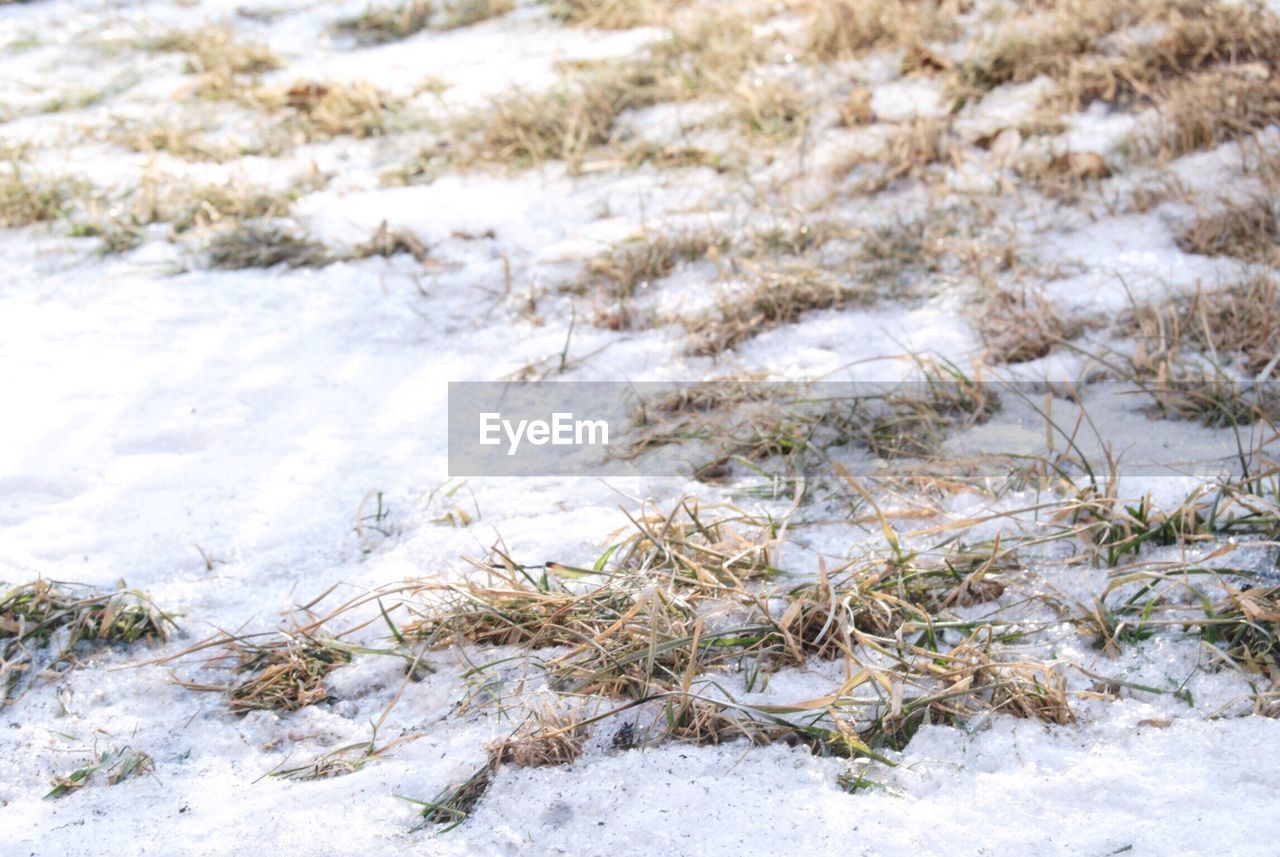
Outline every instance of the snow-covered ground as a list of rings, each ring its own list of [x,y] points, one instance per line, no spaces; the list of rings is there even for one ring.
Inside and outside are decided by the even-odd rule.
[[[704,167],[455,169],[429,183],[387,187],[382,178],[432,135],[418,126],[364,140],[341,136],[217,163],[123,149],[107,131],[126,121],[206,114],[232,134],[251,109],[231,102],[192,101],[181,54],[141,50],[139,40],[212,22],[269,44],[286,62],[263,82],[367,81],[408,100],[405,115],[441,116],[510,89],[550,86],[564,62],[634,55],[661,30],[602,31],[558,25],[535,5],[455,31],[421,33],[382,47],[354,48],[326,28],[364,3],[283,2],[243,15],[243,2],[34,2],[0,6],[0,145],[32,174],[80,176],[118,206],[152,174],[166,187],[194,183],[288,186],[317,170],[328,178],[300,192],[289,218],[336,251],[364,242],[384,223],[418,236],[432,257],[350,258],[317,268],[209,270],[195,237],[148,225],[137,248],[111,256],[58,221],[0,231],[0,580],[14,586],[38,578],[144,590],[182,629],[165,647],[101,650],[0,710],[0,854],[382,854],[391,850],[436,854],[1274,854],[1279,840],[1280,721],[1250,714],[1260,678],[1214,661],[1198,636],[1173,629],[1109,654],[1064,621],[1034,638],[1025,655],[1050,663],[1068,685],[1077,722],[1057,726],[999,714],[977,717],[964,728],[926,724],[888,766],[857,767],[872,785],[851,793],[838,783],[852,763],[785,746],[663,744],[615,750],[601,730],[572,765],[501,769],[469,820],[452,831],[416,830],[417,806],[484,764],[487,745],[519,725],[518,709],[476,704],[475,663],[497,658],[468,645],[427,652],[430,675],[406,683],[401,659],[364,653],[328,676],[329,701],[286,714],[228,712],[223,694],[194,692],[170,680],[228,681],[196,656],[156,663],[212,635],[289,628],[303,604],[319,617],[352,597],[406,580],[457,581],[495,543],[522,563],[591,566],[645,501],[662,510],[688,495],[793,518],[777,564],[803,578],[885,547],[881,525],[828,498],[809,507],[674,477],[450,480],[447,468],[447,382],[542,377],[564,380],[873,379],[903,377],[912,353],[975,367],[985,346],[966,304],[981,288],[969,269],[924,270],[916,297],[810,311],[713,357],[690,355],[678,316],[709,308],[739,285],[703,260],[686,265],[636,298],[662,324],[619,330],[588,323],[589,303],[556,288],[589,259],[625,239],[676,223],[763,224],[798,213],[863,230],[959,201],[988,211],[1041,277],[1032,287],[1068,315],[1111,321],[1132,304],[1222,285],[1238,265],[1179,251],[1173,233],[1195,207],[1176,197],[1142,212],[1105,204],[1161,170],[1208,199],[1238,183],[1243,148],[1233,143],[1158,167],[1139,163],[1076,207],[1005,188],[996,150],[970,146],[930,182],[907,180],[871,196],[845,192],[809,166],[894,124],[941,112],[939,88],[868,60],[847,71],[873,87],[874,128],[825,128],[803,148],[748,167],[758,181]],[[1185,422],[1152,422],[1108,392],[1092,403],[1117,450],[1186,445],[1220,462],[1225,435]],[[933,511],[895,521],[922,550],[947,523],[1035,505],[1044,498],[1029,490],[914,497]],[[1057,591],[1087,606],[1107,583],[1107,571],[1062,556],[1055,541],[1027,552],[1017,593]],[[99,779],[59,800],[44,800],[52,779],[121,744],[150,754],[155,772],[110,785]],[[347,776],[300,783],[267,775],[372,737],[405,741]],[[754,701],[781,704],[821,698],[845,679],[831,661],[781,669]],[[1139,118],[1079,113],[1055,140],[1072,151],[1120,153]],[[1035,101],[1033,85],[1001,87],[956,122],[976,138],[1015,125]],[[1092,365],[1078,350],[1061,349],[1006,371],[1020,378],[1080,379]],[[1180,501],[1197,478],[1133,479],[1121,496]],[[1232,545],[1238,567],[1275,570],[1273,544]],[[516,651],[490,680],[510,695],[530,665]],[[1206,556],[1217,543],[1144,551],[1143,560]],[[90,104],[49,112],[41,105],[105,88]],[[366,646],[386,646],[385,624],[368,624],[355,637]],[[1098,690],[1099,676],[1163,691]],[[994,522],[965,530],[969,543],[1005,532]],[[1016,406],[990,432],[1028,428]],[[359,522],[378,502],[388,510],[374,529]],[[1092,341],[1114,348],[1104,323]],[[1014,516],[1030,533],[1045,520]]]

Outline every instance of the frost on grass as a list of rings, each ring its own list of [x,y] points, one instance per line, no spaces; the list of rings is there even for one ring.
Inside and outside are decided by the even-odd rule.
[[[75,667],[79,656],[100,647],[131,644],[140,641],[155,643],[165,641],[176,626],[172,619],[156,607],[146,595],[138,591],[125,589],[104,593],[82,585],[40,580],[7,589],[0,601],[0,687],[5,703],[14,702],[42,678]]]

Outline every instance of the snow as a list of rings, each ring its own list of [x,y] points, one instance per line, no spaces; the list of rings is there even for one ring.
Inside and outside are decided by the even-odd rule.
[[[571,300],[555,289],[583,258],[645,229],[684,222],[743,222],[741,188],[711,170],[612,172],[570,177],[563,167],[444,175],[430,184],[383,188],[384,143],[336,140],[275,157],[212,166],[156,157],[158,168],[182,181],[287,183],[315,162],[342,175],[299,200],[291,215],[316,238],[350,249],[385,222],[421,237],[439,264],[426,270],[406,257],[339,262],[317,270],[205,271],[187,248],[156,239],[121,257],[97,257],[91,243],[43,226],[0,231],[0,576],[10,584],[42,577],[110,587],[122,579],[176,613],[185,632],[162,650],[104,650],[0,712],[0,854],[381,854],[402,849],[436,854],[733,855],[760,853],[956,854],[1273,853],[1280,829],[1273,802],[1280,771],[1280,722],[1247,715],[1251,685],[1238,671],[1199,669],[1205,653],[1195,635],[1168,633],[1111,658],[1065,624],[1036,639],[1078,695],[1078,724],[1053,726],[998,715],[958,727],[925,725],[889,767],[858,768],[872,784],[850,795],[837,783],[851,763],[785,747],[666,745],[615,751],[601,732],[574,764],[533,770],[504,765],[471,819],[452,832],[414,831],[415,806],[483,765],[486,745],[516,724],[481,691],[506,701],[534,671],[524,651],[452,648],[428,654],[429,675],[407,683],[399,660],[362,653],[328,680],[337,701],[286,715],[227,713],[223,699],[172,684],[168,671],[215,684],[227,677],[192,660],[153,664],[220,630],[266,631],[333,586],[320,612],[362,593],[409,579],[455,580],[495,542],[525,562],[590,566],[645,499],[665,510],[686,493],[783,514],[787,507],[674,477],[473,479],[447,500],[447,381],[500,380],[553,370],[569,342],[567,380],[693,380],[727,374],[831,380],[896,380],[912,376],[911,352],[970,366],[983,346],[957,292],[974,283],[950,270],[933,276],[923,299],[811,312],[716,359],[687,356],[678,323],[625,332],[570,325]],[[151,159],[85,138],[118,115],[144,116],[190,81],[171,58],[132,59],[128,51],[87,58],[91,38],[232,19],[238,3],[104,4],[48,0],[0,8],[4,44],[35,33],[38,45],[5,50],[0,67],[0,141],[32,143],[36,162],[117,188],[135,185]],[[321,38],[326,22],[363,5],[273,4],[275,22],[236,23],[272,43],[291,63],[270,79],[366,79],[395,90],[433,76],[448,82],[447,108],[474,106],[515,84],[532,90],[555,82],[560,61],[631,55],[656,35],[651,29],[613,34],[554,26],[532,8],[472,27],[355,52]],[[1039,284],[1041,293],[1064,310],[1113,318],[1132,303],[1221,281],[1230,266],[1179,251],[1166,212],[1065,214],[1029,203],[1017,237],[1060,274]],[[1087,405],[1118,450],[1161,444],[1162,457],[1228,459],[1230,438],[1188,424],[1135,421],[1135,409],[1102,390]],[[880,529],[838,519],[797,524],[782,555],[798,577],[882,547]],[[124,743],[153,755],[156,774],[44,801],[51,777],[79,766],[94,749]],[[940,115],[944,93],[928,80],[896,79],[882,56],[865,63],[878,122]],[[413,738],[349,776],[294,783],[267,774],[371,737],[385,713],[376,739]],[[661,311],[706,309],[720,285],[711,264],[688,264],[644,298]],[[1033,581],[1087,602],[1106,584],[1106,575],[1045,548],[1030,564]],[[1044,88],[1035,82],[994,92],[965,120],[974,138],[1016,125]],[[950,498],[928,519],[903,522],[904,540],[937,544],[910,531],[1038,503],[1029,491],[998,498]],[[1061,142],[1071,151],[1111,152],[1134,130],[1132,117],[1074,116]],[[837,664],[782,670],[759,699],[816,699],[841,681]],[[839,202],[830,213],[865,227],[886,211],[919,215],[954,182],[923,195]],[[43,117],[37,106],[136,68],[144,81],[97,106]],[[1042,440],[1028,408],[1014,408],[958,442]],[[1122,484],[1125,495],[1175,503],[1201,483],[1193,477],[1133,475]],[[1241,155],[1232,145],[1173,165],[1206,188],[1222,184]],[[1146,686],[1190,689],[1192,699],[1125,689],[1114,701],[1088,698],[1093,679],[1066,664]],[[673,120],[659,108],[627,119],[650,134],[702,115],[694,104]],[[356,532],[356,519],[379,491],[389,510],[384,533]],[[1080,363],[1058,357],[1034,365],[1044,378],[1074,379]],[[1256,568],[1275,563],[1271,545],[1248,546],[1236,558]],[[369,645],[386,644],[376,621],[361,632]],[[454,503],[475,520],[468,528],[451,525]],[[1005,519],[966,536],[984,539],[1012,524]],[[830,149],[843,151],[850,137],[831,130]],[[1031,531],[1044,519],[1023,514],[1016,522]]]

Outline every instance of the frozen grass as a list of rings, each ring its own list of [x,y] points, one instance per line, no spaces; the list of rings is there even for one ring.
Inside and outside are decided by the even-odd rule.
[[[145,594],[132,589],[103,593],[81,585],[39,580],[8,589],[0,599],[0,687],[5,704],[14,701],[34,685],[41,677],[71,668],[78,662],[78,655],[98,647],[131,644],[139,641],[164,642],[176,625],[172,619],[157,608]]]
[[[352,37],[359,46],[380,45],[405,39],[427,29],[446,30],[469,26],[508,13],[515,8],[511,0],[458,0],[448,3],[429,2],[425,0],[413,0],[399,5],[371,5],[359,15],[337,21],[333,28],[336,33]]]
[[[56,779],[54,787],[45,795],[46,799],[55,799],[67,796],[89,784],[96,775],[103,774],[106,785],[115,785],[132,777],[145,775],[153,772],[155,767],[153,758],[142,751],[135,751],[126,746],[112,748],[98,753],[90,763],[66,775]]]
[[[10,228],[58,220],[66,216],[76,199],[84,194],[87,188],[87,182],[67,177],[55,178],[40,176],[31,167],[14,158],[7,166],[0,166],[0,226]]]
[[[232,94],[246,81],[282,67],[284,62],[263,44],[241,37],[229,27],[210,26],[192,31],[175,31],[145,43],[147,49],[159,52],[177,52],[186,54],[185,72],[198,78],[194,93],[203,98],[224,98]]]
[[[794,5],[808,19],[805,39],[808,55],[813,61],[826,62],[858,56],[874,49],[912,49],[924,42],[943,39],[953,32],[952,20],[958,4],[929,2],[885,3],[874,0],[807,0]]]
[[[305,628],[292,632],[281,632],[272,639],[262,640],[257,636],[234,637],[221,635],[190,648],[179,655],[216,646],[220,651],[209,660],[211,666],[229,666],[244,677],[232,685],[209,685],[179,680],[182,686],[198,691],[227,694],[229,711],[240,714],[256,710],[290,712],[328,699],[324,678],[334,668],[350,662],[351,649],[337,640],[321,636]]]
[[[285,88],[259,87],[246,95],[249,103],[279,120],[278,132],[294,145],[345,136],[361,139],[386,135],[391,120],[399,108],[398,101],[369,84],[308,81],[299,81]]]
[[[209,265],[214,268],[237,270],[249,268],[268,268],[283,264],[293,268],[322,266],[331,260],[331,254],[323,244],[313,240],[296,230],[268,223],[252,222],[240,222],[227,230],[219,231],[205,244],[204,251]]]

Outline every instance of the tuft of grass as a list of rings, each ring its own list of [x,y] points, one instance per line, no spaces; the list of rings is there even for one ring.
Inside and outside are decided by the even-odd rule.
[[[1280,202],[1270,197],[1256,196],[1242,202],[1228,202],[1216,211],[1205,213],[1198,211],[1193,222],[1176,236],[1177,246],[1184,252],[1207,256],[1230,256],[1252,263],[1280,265]],[[1269,314],[1265,314],[1256,320],[1265,324]]]
[[[720,12],[705,12],[673,29],[670,37],[655,43],[638,59],[579,64],[570,68],[562,81],[542,93],[517,92],[500,95],[484,108],[457,118],[447,139],[436,151],[425,153],[409,174],[432,174],[429,164],[441,158],[457,168],[498,163],[509,168],[525,168],[563,160],[572,172],[579,171],[588,151],[620,142],[625,135],[616,122],[620,114],[662,103],[731,95],[760,51],[749,21],[743,16]]]
[[[484,795],[502,765],[508,764],[520,767],[543,767],[570,764],[580,756],[586,735],[584,724],[553,711],[532,712],[512,734],[489,745],[485,763],[462,782],[448,786],[428,801],[405,798],[421,808],[422,825],[443,825],[442,831],[451,830],[464,822]]]
[[[993,293],[975,307],[975,321],[989,359],[998,363],[1017,364],[1045,357],[1057,346],[1080,335],[1086,326],[1079,319],[1065,317],[1053,303],[1040,296],[1024,290],[1021,294],[1002,290]]]
[[[13,228],[62,219],[67,215],[76,199],[82,196],[87,188],[84,182],[69,178],[49,178],[33,175],[25,165],[15,159],[8,164],[7,169],[0,168],[0,227]]]
[[[869,291],[863,287],[847,285],[834,276],[817,267],[797,263],[782,269],[763,272],[744,295],[724,301],[713,315],[687,320],[686,326],[690,339],[688,352],[697,355],[715,355],[736,347],[765,331],[794,322],[808,311],[842,307],[869,299]]]
[[[293,189],[279,191],[239,182],[222,185],[187,185],[167,176],[147,176],[131,203],[129,216],[133,226],[167,222],[175,233],[249,220],[261,220],[286,216],[298,192]]]
[[[944,38],[953,30],[952,11],[947,4],[932,1],[888,3],[877,0],[807,0],[799,6],[808,19],[804,36],[807,54],[817,61],[824,62],[858,56],[874,49],[896,48],[906,50],[928,41]]]
[[[75,664],[77,651],[109,645],[127,645],[142,640],[153,643],[166,641],[176,624],[142,592],[125,589],[104,593],[83,585],[38,580],[8,589],[0,600],[0,702],[11,703],[25,692],[44,672],[69,668]]]
[[[509,13],[516,7],[512,0],[454,0],[450,2],[437,3],[430,0],[412,0],[396,5],[370,5],[358,16],[340,19],[332,26],[335,33],[352,37],[358,46],[375,46],[403,40],[425,30],[450,30],[468,26]]]
[[[284,263],[292,268],[305,267],[319,267],[329,263],[333,258],[324,245],[292,230],[266,223],[254,222],[238,222],[230,229],[218,232],[206,244],[204,249],[209,267],[232,270],[255,268],[268,268]]]
[[[108,785],[115,785],[132,777],[154,772],[154,761],[151,756],[144,752],[131,750],[128,746],[110,748],[96,755],[91,762],[65,776],[56,778],[54,786],[44,797],[48,799],[62,798],[87,785],[96,774],[105,773],[105,780]]]
[[[757,78],[737,85],[728,95],[730,104],[726,119],[732,128],[739,129],[753,140],[775,143],[801,136],[809,123],[812,106],[808,98],[794,85],[786,80]]]
[[[304,143],[344,136],[360,139],[386,135],[391,118],[402,107],[397,100],[367,83],[349,83],[300,81],[285,89],[259,88],[248,97],[252,104],[268,112],[282,113],[281,130],[296,142]]]
[[[671,0],[548,0],[548,6],[552,19],[570,25],[599,29],[620,30],[665,24],[670,12],[664,3]]]
[[[241,38],[228,27],[209,26],[193,31],[176,31],[145,44],[149,50],[186,53],[185,73],[199,76],[196,94],[209,98],[224,98],[235,92],[243,83],[244,78],[252,78],[283,67],[283,61],[263,44]]]
[[[416,234],[406,228],[392,229],[385,220],[369,240],[356,246],[352,255],[356,258],[366,258],[377,256],[388,258],[400,254],[408,254],[421,264],[428,264],[431,260],[430,250]]]
[[[276,639],[261,641],[258,636],[217,638],[206,645],[219,645],[223,651],[211,661],[217,663],[231,661],[233,670],[246,676],[232,686],[203,685],[182,681],[177,682],[190,690],[227,693],[230,711],[241,714],[254,710],[289,712],[329,699],[324,679],[331,670],[350,662],[351,648],[338,640],[321,636],[310,630],[300,630],[293,632],[279,632]]]
[[[600,292],[612,299],[630,298],[650,285],[672,274],[683,263],[713,258],[728,247],[728,238],[712,228],[671,233],[649,232],[628,239],[589,261],[584,272],[564,286],[565,290],[577,293]]]
[[[204,135],[205,128],[190,124],[162,122],[152,124],[138,123],[113,129],[108,135],[109,141],[130,151],[148,154],[162,152],[190,161],[208,161],[216,163],[224,163],[239,156],[241,152],[239,148],[230,144],[214,142]]]
[[[1273,69],[1255,65],[1241,70],[1207,71],[1169,85],[1158,106],[1159,120],[1149,141],[1161,158],[1172,158],[1245,138],[1280,121],[1280,96],[1274,78],[1280,71],[1280,48]]]
[[[1280,288],[1274,276],[1265,273],[1250,276],[1225,288],[1211,292],[1197,291],[1194,295],[1162,304],[1137,308],[1126,321],[1126,326],[1131,329],[1137,346],[1133,361],[1136,370],[1147,377],[1175,380],[1181,353],[1187,349],[1195,350],[1214,366],[1234,364],[1251,378],[1268,379],[1280,377],[1280,357]]]
[[[404,39],[425,29],[430,25],[436,5],[430,0],[412,0],[402,4],[386,6],[369,6],[358,16],[340,19],[332,26],[335,32],[353,37],[357,44],[365,46],[384,44]]]

